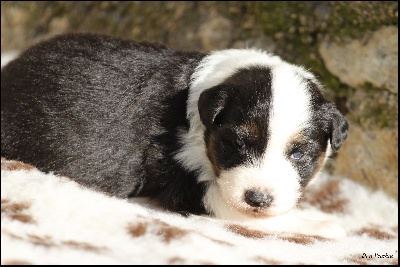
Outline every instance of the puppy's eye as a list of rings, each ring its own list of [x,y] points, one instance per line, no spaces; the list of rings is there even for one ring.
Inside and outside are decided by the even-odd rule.
[[[301,159],[302,158],[304,154],[300,152],[295,152],[291,154],[290,157],[291,159],[296,160],[296,161]]]
[[[244,141],[238,138],[236,139],[235,140],[235,146],[239,148],[243,148],[245,145]]]

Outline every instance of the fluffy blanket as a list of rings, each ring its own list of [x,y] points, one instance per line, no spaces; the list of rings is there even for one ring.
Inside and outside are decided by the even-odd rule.
[[[291,233],[276,233],[235,222],[218,220],[204,216],[186,216],[165,211],[143,199],[124,200],[110,197],[83,187],[68,178],[44,173],[31,166],[20,162],[1,160],[1,264],[230,264],[398,264],[398,203],[381,192],[374,192],[345,178],[335,177],[323,173],[308,189],[298,210],[299,214],[338,222],[348,232],[347,237],[337,240],[331,240],[313,236],[308,236]]]

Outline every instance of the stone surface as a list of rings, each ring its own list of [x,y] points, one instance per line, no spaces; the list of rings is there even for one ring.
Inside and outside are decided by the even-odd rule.
[[[334,173],[348,177],[367,185],[375,189],[381,189],[388,193],[396,199],[398,199],[398,135],[397,130],[390,129],[365,130],[353,123],[350,126],[350,130],[348,138],[335,159],[335,168]]]
[[[347,43],[338,43],[326,40],[321,43],[319,47],[320,54],[328,70],[340,79],[340,81],[352,87],[356,88],[365,83],[370,83],[377,87],[381,87],[386,88],[394,93],[398,94],[398,27],[388,26],[380,29],[368,35],[362,40],[353,40]]]
[[[347,94],[346,99],[347,116],[351,121],[355,122],[364,129],[388,128],[393,129],[398,129],[398,95],[386,90],[383,90],[379,88],[370,88],[368,89],[359,89],[353,90]]]
[[[207,17],[204,23],[200,26],[199,33],[199,38],[201,41],[202,47],[207,50],[211,50],[222,49],[226,48],[230,44],[232,36],[232,25],[231,21],[223,17],[216,12],[212,12]]]

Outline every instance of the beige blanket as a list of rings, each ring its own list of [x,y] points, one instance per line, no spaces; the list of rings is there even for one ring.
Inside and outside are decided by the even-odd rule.
[[[123,200],[114,198],[86,189],[67,178],[41,172],[31,166],[18,162],[1,159],[1,264],[230,264],[394,264],[398,263],[398,203],[381,192],[374,192],[345,178],[333,177],[323,173],[308,190],[298,212],[306,216],[318,217],[339,223],[348,233],[347,237],[339,240],[330,240],[312,236],[307,236],[290,233],[272,233],[265,229],[255,229],[248,225],[218,220],[203,216],[184,216],[164,211],[142,200]]]

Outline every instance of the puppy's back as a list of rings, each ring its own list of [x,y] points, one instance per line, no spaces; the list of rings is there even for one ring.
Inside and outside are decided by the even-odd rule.
[[[160,46],[130,42],[103,36],[84,34],[71,34],[57,37],[32,47],[2,69],[1,76],[1,155],[7,158],[20,160],[34,165],[44,171],[52,171],[78,179],[83,183],[118,196],[126,196],[139,185],[134,184],[143,177],[145,152],[152,143],[153,137],[151,133],[159,133],[163,131],[160,124],[161,117],[167,106],[165,99],[172,98],[188,86],[190,74],[188,64],[200,55],[179,53]],[[179,68],[187,68],[186,72]]]

